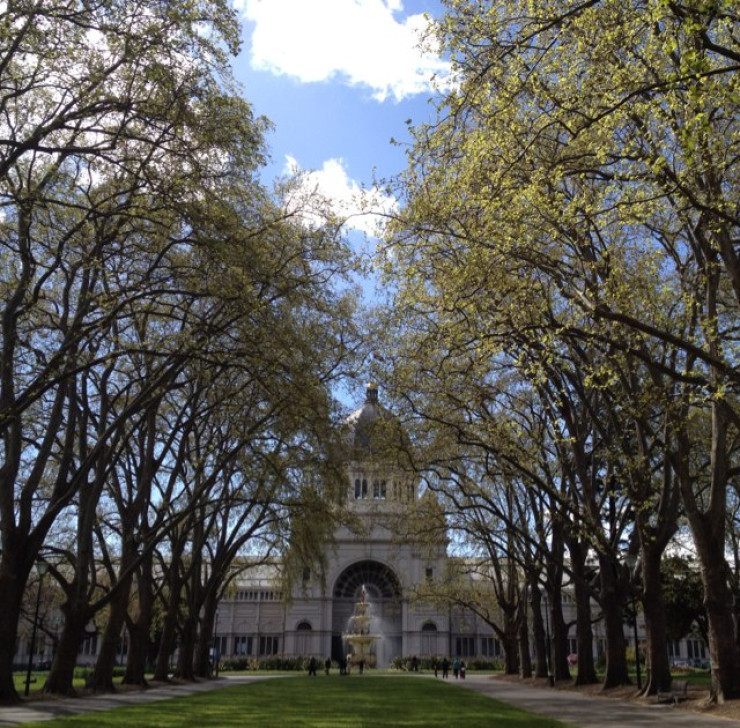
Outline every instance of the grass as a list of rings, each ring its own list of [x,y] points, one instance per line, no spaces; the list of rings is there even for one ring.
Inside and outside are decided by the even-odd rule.
[[[49,671],[34,672],[31,673],[30,692],[32,693],[40,691],[43,687],[49,675]],[[13,675],[15,689],[21,694],[25,692],[26,678],[26,672],[15,672]],[[76,688],[83,688],[85,685],[85,678],[75,676],[73,680],[73,686]],[[113,681],[118,683],[120,678]]]
[[[451,725],[463,725],[467,728],[475,728],[494,725],[498,728],[565,728],[569,725],[553,719],[528,713],[447,682],[409,677],[371,676],[337,677],[310,679],[305,676],[266,680],[193,695],[188,697],[75,716],[41,723],[25,724],[27,728],[85,727],[94,728],[228,728],[232,726],[258,725],[262,728],[391,728],[447,728]]]
[[[711,686],[711,675],[709,670],[681,670],[675,669],[670,673],[674,679],[683,680],[688,680],[690,686],[699,689],[709,689]]]

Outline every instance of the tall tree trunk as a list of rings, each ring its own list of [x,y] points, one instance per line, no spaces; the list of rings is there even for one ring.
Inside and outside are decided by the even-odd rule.
[[[90,459],[89,466],[95,465],[95,477],[78,492],[76,551],[74,555],[74,576],[65,590],[66,600],[63,611],[65,620],[59,646],[44,691],[48,693],[74,694],[73,681],[78,649],[85,636],[85,627],[95,614],[90,604],[92,591],[96,578],[96,557],[93,541],[94,526],[97,519],[97,510],[100,496],[106,481],[104,463],[105,459],[102,455],[98,460]],[[77,404],[79,392],[76,387],[72,389],[71,399]],[[84,433],[85,427],[80,425]]]
[[[63,608],[64,618],[64,624],[52,665],[47,681],[44,687],[44,692],[63,695],[76,695],[73,684],[74,672],[77,662],[79,648],[85,636],[85,629],[92,616],[86,599],[79,596],[76,600],[65,604]]]
[[[101,646],[89,687],[95,692],[113,692],[115,688],[113,682],[113,677],[118,651],[118,646],[126,620],[131,588],[132,576],[127,576],[119,586],[118,592],[110,603],[109,618],[103,633]],[[121,571],[125,572],[135,555],[129,547],[121,562]]]
[[[551,559],[547,567],[547,572],[549,604],[549,612],[548,619],[551,632],[550,651],[550,672],[556,680],[570,680],[569,666],[567,660],[567,632],[563,616],[562,608],[565,552],[566,516],[559,512],[552,520],[552,538]]]
[[[81,504],[78,519],[78,549],[75,562],[75,574],[71,583],[65,588],[66,600],[63,608],[64,622],[57,652],[52,663],[52,667],[43,691],[48,693],[71,695],[75,693],[73,686],[74,673],[79,647],[85,636],[85,628],[94,615],[89,601],[90,570],[95,562],[92,545],[92,528],[91,521],[94,517],[97,489],[89,489],[80,500]]]
[[[149,553],[142,562],[137,573],[137,584],[136,593],[138,597],[138,612],[135,618],[128,623],[129,641],[129,649],[126,669],[122,683],[129,685],[147,686],[146,672],[150,643],[150,632],[153,613],[154,599],[152,567],[152,557]]]
[[[532,628],[535,656],[535,677],[540,678],[546,678],[548,674],[547,657],[546,633],[543,622],[542,611],[542,598],[536,573],[530,586],[530,593],[532,617]]]
[[[509,611],[505,611],[503,621],[503,643],[505,668],[505,674],[510,675],[518,675],[519,671],[518,646],[518,626],[515,618]]]
[[[176,675],[179,679],[188,680],[194,680],[195,676],[194,671],[194,653],[196,641],[197,620],[197,616],[188,615],[182,627],[176,671]]]
[[[170,661],[173,654],[175,646],[176,624],[168,618],[166,618],[159,641],[159,645],[154,667],[153,680],[160,682],[165,682],[169,681]]]
[[[213,629],[215,610],[214,611],[214,616],[203,618],[200,623],[200,628],[198,631],[198,639],[195,646],[195,657],[193,669],[195,673],[195,677],[208,678],[213,676],[213,668],[211,662],[211,650],[213,646]],[[213,665],[215,666],[216,655],[214,653],[213,658]]]
[[[11,704],[19,701],[20,697],[15,689],[13,673],[13,665],[18,635],[18,629],[23,599],[24,588],[30,569],[25,564],[21,554],[15,555],[16,548],[9,548],[6,541],[4,550],[0,557],[0,704]]]
[[[740,697],[740,659],[738,652],[736,637],[736,626],[733,615],[734,597],[730,587],[728,576],[728,567],[725,559],[724,542],[710,529],[702,528],[699,533],[692,528],[697,548],[697,554],[701,563],[704,592],[704,604],[707,614],[709,629],[709,647],[711,659],[711,690],[712,698],[719,702]]]
[[[607,665],[603,687],[606,689],[630,684],[626,654],[626,644],[624,635],[623,606],[624,597],[616,575],[615,567],[611,559],[600,553],[599,559],[601,582],[601,592],[600,597],[605,629]]]
[[[213,629],[215,622],[216,603],[214,599],[208,598],[204,606],[204,617],[200,622],[195,653],[194,668],[195,676],[201,678],[208,678],[212,677],[212,672],[210,656],[211,649],[213,645]],[[214,655],[214,662],[217,657]]]
[[[525,582],[519,602],[519,617],[518,621],[519,627],[519,662],[520,666],[519,675],[524,679],[531,678],[533,670],[530,646],[529,633],[528,604],[526,598],[527,587]]]
[[[567,629],[564,619],[562,604],[562,587],[558,584],[553,590],[551,604],[552,628],[553,662],[552,668],[554,675],[556,681],[569,681],[571,677],[567,658],[568,654]]]
[[[653,549],[643,547],[642,552],[643,602],[647,643],[647,660],[650,667],[643,689],[644,694],[653,695],[660,691],[669,691],[671,680],[665,616],[665,607],[660,570],[663,548]],[[635,645],[636,654],[639,654],[639,646]],[[637,620],[637,613],[633,617]]]
[[[128,622],[129,646],[125,672],[121,684],[136,685],[147,688],[146,671],[147,657],[149,645],[149,623],[139,615],[136,619]]]
[[[727,425],[722,402],[712,402],[711,498],[697,499],[689,463],[690,439],[685,427],[678,431],[678,446],[671,460],[679,481],[681,495],[692,532],[700,564],[704,595],[704,604],[707,614],[711,672],[710,698],[717,702],[740,697],[740,655],[738,651],[737,630],[733,614],[734,597],[730,586],[729,569],[725,555],[725,534],[727,494]]]
[[[180,614],[180,608],[182,601],[183,577],[181,568],[182,564],[182,554],[187,542],[184,534],[175,532],[172,535],[171,550],[171,558],[167,572],[168,590],[169,594],[155,666],[154,679],[160,681],[169,680],[170,659],[175,647],[175,642]]]
[[[641,560],[643,592],[642,598],[646,629],[647,661],[651,671],[641,673],[646,677],[641,690],[646,696],[669,690],[671,680],[668,656],[667,632],[661,572],[661,562],[666,548],[677,530],[680,505],[680,493],[676,478],[670,465],[670,453],[674,443],[675,427],[672,419],[675,415],[670,411],[665,414],[662,436],[657,436],[649,422],[641,418],[636,418],[635,429],[641,464],[633,470],[630,489],[635,515],[634,541],[630,550],[631,555],[639,549]],[[637,632],[637,592],[630,566],[627,571],[627,590],[633,596],[634,612],[633,632]],[[663,462],[661,488],[656,488],[657,478],[647,465],[657,457],[661,457]],[[641,387],[635,373],[630,372],[630,389],[640,391]],[[635,644],[635,658],[639,663],[639,644]]]
[[[585,565],[587,550],[582,542],[575,539],[567,539],[568,547],[571,558],[571,568],[573,573],[576,614],[577,673],[575,680],[576,685],[594,684],[598,682],[593,655],[593,634],[591,618],[591,589],[589,585]]]
[[[170,658],[174,650],[178,619],[181,590],[181,583],[178,577],[179,570],[175,565],[170,571],[170,593],[167,610],[164,619],[153,679],[159,681],[169,681]]]

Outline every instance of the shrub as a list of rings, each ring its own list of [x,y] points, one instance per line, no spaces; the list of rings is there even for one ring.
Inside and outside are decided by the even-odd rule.
[[[250,662],[249,658],[242,656],[224,659],[219,662],[219,671],[243,671],[250,669],[247,664]]]
[[[468,661],[467,662],[468,669],[472,670],[491,671],[504,671],[504,664],[502,658],[475,658]]]
[[[307,668],[307,658],[300,656],[299,657],[275,655],[261,657],[239,656],[224,659],[219,664],[219,670],[227,672],[232,671],[301,671]],[[320,660],[322,668],[324,660]]]
[[[393,670],[398,670],[405,671],[407,668],[407,658],[402,657],[398,656],[394,657],[389,666]]]

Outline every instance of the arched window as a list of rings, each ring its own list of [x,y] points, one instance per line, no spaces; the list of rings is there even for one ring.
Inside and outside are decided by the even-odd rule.
[[[308,633],[312,632],[312,627],[310,623],[306,621],[301,621],[296,628],[296,654],[306,655],[311,653],[311,635]]]
[[[368,487],[367,480],[363,478],[362,483],[362,491],[361,498],[366,499],[368,495]]]
[[[355,499],[359,499],[361,496],[361,484],[360,479],[356,479],[355,482]]]
[[[437,639],[437,627],[434,622],[428,621],[423,624],[421,629],[422,633],[421,638],[422,650],[422,654],[429,656],[437,654],[438,650]]]
[[[347,568],[336,581],[333,592],[334,598],[345,599],[355,603],[362,588],[364,586],[370,595],[370,599],[396,600],[400,598],[401,592],[399,581],[391,569],[379,563],[372,561],[361,561]]]

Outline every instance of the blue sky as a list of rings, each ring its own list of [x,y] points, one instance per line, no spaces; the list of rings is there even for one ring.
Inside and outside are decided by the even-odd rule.
[[[406,120],[416,124],[430,119],[433,111],[428,99],[435,94],[431,76],[436,74],[438,83],[446,80],[449,66],[434,53],[423,54],[417,47],[419,32],[425,27],[424,12],[439,18],[442,10],[438,0],[233,0],[242,17],[243,47],[233,69],[256,113],[268,117],[276,126],[268,138],[272,161],[265,172],[269,180],[291,169],[304,171],[306,184],[319,189],[339,204],[343,212],[352,212],[354,197],[361,187],[370,187],[375,178],[387,178],[401,171],[405,165],[404,150],[389,143],[392,137],[400,141],[408,139]],[[352,217],[347,227],[370,231],[374,220],[368,216]],[[393,199],[377,199],[379,206],[393,206]]]

